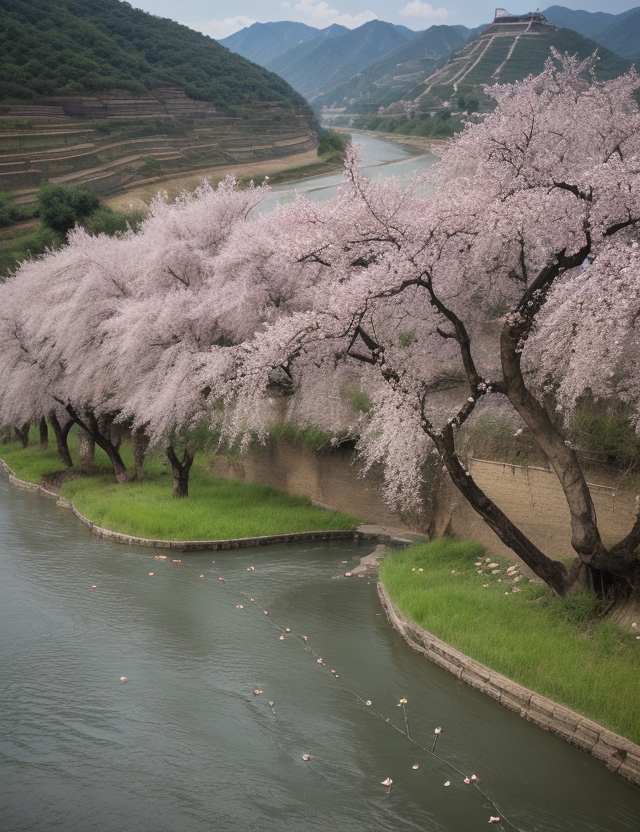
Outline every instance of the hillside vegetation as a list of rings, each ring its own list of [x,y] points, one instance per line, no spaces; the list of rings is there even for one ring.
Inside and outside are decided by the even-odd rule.
[[[540,73],[552,53],[575,55],[582,60],[597,52],[598,58],[594,72],[602,80],[618,77],[630,69],[630,62],[574,31],[553,26],[538,13],[531,18],[515,22],[509,19],[497,19],[464,47],[455,52],[444,65],[395,102],[372,114],[353,121],[353,127],[437,138],[449,135],[461,128],[469,113],[486,111],[494,106],[492,101],[484,95],[483,88],[499,83],[512,83]]]
[[[193,99],[212,102],[222,109],[255,101],[280,101],[304,110],[307,104],[282,79],[234,54],[213,40],[186,27],[132,8],[129,3],[111,0],[3,0],[0,9],[0,101],[22,102],[44,97],[73,95],[118,89],[140,94],[159,86],[177,86]]]
[[[120,192],[142,181],[156,183],[159,190],[164,179],[185,172],[231,171],[238,165],[300,154],[316,148],[318,124],[307,102],[281,78],[233,53],[210,38],[181,25],[132,8],[129,3],[110,0],[5,0],[0,5],[0,193],[14,193],[18,204],[35,201],[38,188],[45,180],[58,185],[84,185],[97,194]]]
[[[314,99],[314,108],[328,107],[345,108],[348,113],[376,113],[379,107],[388,105],[401,98],[435,71],[455,51],[465,46],[471,31],[463,26],[449,26],[442,25],[431,27],[407,42],[403,43],[346,81],[329,88]]]

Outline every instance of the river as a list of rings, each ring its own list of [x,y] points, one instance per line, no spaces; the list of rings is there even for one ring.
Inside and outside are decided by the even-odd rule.
[[[70,512],[41,497],[15,489],[0,475],[0,655],[2,703],[0,718],[0,831],[5,832],[122,832],[184,832],[256,830],[263,832],[408,832],[416,829],[455,832],[485,828],[490,816],[506,816],[501,829],[616,832],[638,829],[640,794],[591,758],[509,712],[414,653],[387,623],[378,601],[374,579],[347,579],[342,576],[369,549],[352,545],[309,545],[181,556],[182,563],[154,560],[155,553],[95,540]],[[463,784],[463,775],[477,774],[480,787],[494,805],[475,786]],[[429,752],[438,726],[442,727],[434,758]],[[407,698],[406,712],[411,743],[399,699]],[[394,781],[390,790],[381,784],[388,776]]]
[[[436,156],[425,152],[416,154],[416,149],[404,144],[379,139],[373,136],[356,132],[350,132],[354,144],[361,145],[361,169],[366,176],[373,179],[395,176],[402,181],[408,181],[412,175],[432,165],[436,160]],[[270,195],[260,205],[258,210],[261,214],[272,209],[275,205],[293,200],[297,194],[316,200],[330,199],[336,192],[343,175],[339,172],[274,186]]]
[[[504,819],[493,828],[531,832],[626,832],[640,828],[640,794],[596,761],[504,709],[414,653],[387,623],[377,597],[375,579],[347,579],[342,576],[369,548],[340,544],[316,544],[178,556],[183,563],[155,560],[156,553],[95,540],[70,512],[39,496],[16,489],[0,473],[0,832],[205,832],[327,832],[470,832],[486,828],[491,815]],[[374,175],[391,171],[404,175],[422,162],[396,146],[371,140],[364,158]],[[313,195],[325,195],[326,177],[302,184]],[[437,726],[442,728],[434,757],[430,754]],[[477,788],[462,781],[473,773],[480,777]],[[283,185],[278,198],[289,199],[294,189]]]

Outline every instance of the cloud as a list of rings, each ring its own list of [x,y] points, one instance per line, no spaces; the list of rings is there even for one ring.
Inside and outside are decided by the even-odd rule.
[[[414,2],[408,3],[404,8],[399,11],[399,15],[406,17],[423,18],[431,19],[436,18],[442,19],[448,17],[449,13],[443,6],[435,10],[430,4],[421,2],[418,0],[414,0]]]
[[[251,25],[256,21],[243,15],[219,20],[218,19],[197,23],[189,24],[191,28],[210,36],[215,39],[222,39],[242,29]]]
[[[329,7],[328,2],[313,0],[301,0],[295,4],[293,9],[306,16],[305,22],[310,25],[320,28],[324,28],[334,24],[339,24],[349,28],[356,28],[371,20],[377,19],[377,15],[369,10],[356,15],[343,14],[336,9]]]

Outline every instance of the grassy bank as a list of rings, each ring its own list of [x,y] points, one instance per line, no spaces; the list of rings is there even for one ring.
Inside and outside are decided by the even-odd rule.
[[[357,525],[356,518],[312,506],[308,499],[285,494],[269,487],[211,476],[207,471],[207,457],[203,454],[197,455],[192,468],[190,480],[190,496],[184,500],[173,500],[171,470],[158,455],[147,461],[144,481],[117,485],[104,454],[96,449],[97,472],[91,475],[81,474],[61,485],[61,495],[73,501],[80,513],[102,527],[125,534],[156,539],[185,540],[226,539],[308,531],[350,529]],[[25,450],[16,444],[0,447],[0,455],[20,479],[36,483],[60,470],[60,463],[55,450],[41,450],[33,446]],[[123,446],[122,453],[126,465],[133,466],[128,446]],[[69,442],[74,460],[77,452],[77,440]]]
[[[554,599],[544,585],[528,581],[517,573],[507,575],[508,562],[489,558],[482,546],[476,543],[445,538],[428,544],[415,546],[404,552],[391,554],[382,564],[380,576],[393,600],[402,611],[422,627],[462,652],[519,683],[576,711],[635,742],[640,744],[640,641],[601,616],[603,611],[591,597],[583,595],[568,599]]]

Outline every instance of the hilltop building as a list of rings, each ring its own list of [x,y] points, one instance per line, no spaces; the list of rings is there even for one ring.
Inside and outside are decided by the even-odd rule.
[[[530,12],[524,15],[514,15],[503,8],[496,8],[494,18],[494,22],[525,22],[531,20],[539,22],[548,22],[542,13],[538,11],[534,12]]]

